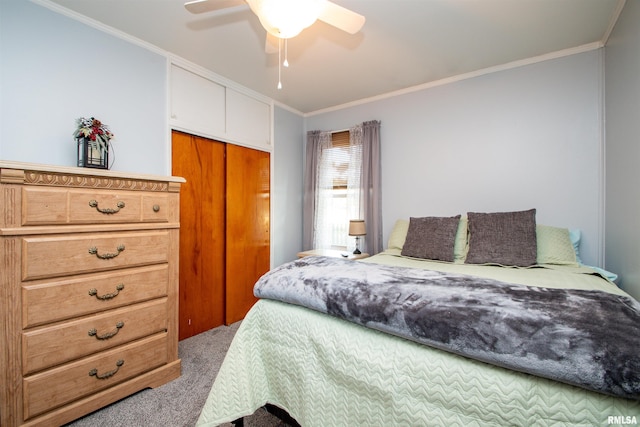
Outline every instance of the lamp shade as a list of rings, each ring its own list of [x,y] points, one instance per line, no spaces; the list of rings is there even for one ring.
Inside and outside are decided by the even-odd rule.
[[[247,0],[247,2],[254,13],[258,16],[261,23],[266,30],[273,35],[280,38],[285,39],[293,37],[297,35],[304,29],[310,26],[317,20],[323,9],[325,4],[324,0]]]
[[[365,222],[364,220],[357,219],[359,220],[350,220],[349,223],[349,235],[352,236],[361,236],[366,235],[366,231]]]

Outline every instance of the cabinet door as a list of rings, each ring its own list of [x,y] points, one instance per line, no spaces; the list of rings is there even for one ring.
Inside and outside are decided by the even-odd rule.
[[[171,71],[171,120],[180,127],[199,131],[214,135],[225,135],[226,110],[225,87],[203,77],[172,64]]]
[[[225,206],[225,144],[175,131],[172,134],[172,173],[184,177],[187,182],[181,187],[180,210],[181,226],[180,230],[179,289],[179,339],[181,340],[223,324],[224,318],[225,230],[224,226]]]
[[[233,140],[243,142],[259,148],[263,147],[268,151],[271,147],[271,108],[268,104],[233,90],[226,88],[227,137]]]
[[[229,144],[227,148],[227,204],[226,227],[227,242],[226,257],[226,323],[230,324],[242,319],[257,300],[253,295],[253,286],[260,276],[267,272],[270,266],[270,153]]]

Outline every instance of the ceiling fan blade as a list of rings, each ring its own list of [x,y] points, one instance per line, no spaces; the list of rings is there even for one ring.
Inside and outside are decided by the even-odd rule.
[[[214,11],[238,6],[246,4],[244,0],[192,0],[194,1],[189,1],[184,4],[185,8],[190,12],[196,14]]]
[[[365,22],[365,17],[359,14],[327,0],[324,8],[318,19],[319,19],[333,26],[354,35],[361,29]]]
[[[279,48],[279,39],[275,36],[268,32],[266,32],[265,49],[265,53],[270,54],[277,53]]]

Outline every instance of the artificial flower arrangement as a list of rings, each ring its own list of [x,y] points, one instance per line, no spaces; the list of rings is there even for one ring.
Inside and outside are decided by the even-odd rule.
[[[88,140],[97,142],[101,150],[108,150],[108,146],[109,142],[114,136],[107,126],[97,119],[92,117],[88,118],[77,118],[77,128],[74,133],[74,137],[79,138],[83,137]]]

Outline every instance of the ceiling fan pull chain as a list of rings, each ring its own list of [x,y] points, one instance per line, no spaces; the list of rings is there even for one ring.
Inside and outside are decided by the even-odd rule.
[[[289,67],[288,58],[287,60],[288,54],[288,39],[285,39],[284,42],[285,53],[284,58],[283,66],[285,67]]]
[[[282,43],[282,39],[278,37],[278,87],[277,85],[278,90],[282,89],[281,76],[281,57]]]

